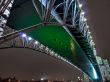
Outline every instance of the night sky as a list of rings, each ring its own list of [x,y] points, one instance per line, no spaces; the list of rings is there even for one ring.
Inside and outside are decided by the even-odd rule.
[[[99,55],[104,58],[107,58],[109,61],[110,64],[110,0],[83,0],[84,8],[85,14],[86,12],[86,18],[89,20],[87,21],[90,27],[90,30],[93,37],[94,42],[95,42],[98,55]]]
[[[46,54],[42,53],[41,52],[29,49],[21,48],[11,48],[7,49],[1,49],[0,52],[0,76],[3,78],[10,77],[8,76],[12,77],[16,77],[17,79],[24,80],[31,80],[33,78],[36,80],[40,80],[40,78],[42,78],[52,80],[72,80],[76,81],[78,76],[82,77],[81,76],[82,72],[77,69],[74,67],[66,63],[65,62],[50,56]]]

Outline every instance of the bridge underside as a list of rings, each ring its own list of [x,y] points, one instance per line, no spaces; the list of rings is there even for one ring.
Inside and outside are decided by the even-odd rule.
[[[101,76],[99,72],[99,68],[98,70],[97,67],[95,67],[86,55],[85,53],[72,34],[66,26],[56,25],[50,24],[52,25],[45,24],[47,25],[43,24],[40,27],[35,30],[30,31],[32,32],[27,32],[27,35],[31,36],[33,39],[37,40],[44,45],[49,47],[51,49],[57,53],[62,57],[66,59],[73,64],[79,68],[89,76],[91,76],[89,77],[95,81],[93,82],[101,82]],[[11,11],[10,17],[9,17],[7,25],[12,28],[16,30],[20,30],[28,27],[31,26],[41,23],[43,23],[43,21],[40,16],[38,12],[36,10],[34,5],[33,7],[33,4],[31,0],[25,0],[19,1],[21,0],[15,0],[15,2]],[[47,22],[57,22],[57,20],[60,24],[62,22],[59,17],[60,16],[57,16],[56,12],[51,12],[53,13],[49,13],[55,17],[50,20],[47,20],[49,16],[44,17],[44,20]],[[41,3],[39,1],[35,3],[39,4],[38,5],[38,7]],[[42,7],[45,8],[45,5]],[[56,4],[59,3],[58,1]],[[61,14],[60,18],[62,16]],[[45,11],[44,13],[46,14]],[[51,19],[51,16],[50,17]]]

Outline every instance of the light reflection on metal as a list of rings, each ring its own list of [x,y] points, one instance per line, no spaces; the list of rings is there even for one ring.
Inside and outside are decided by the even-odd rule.
[[[97,79],[98,79],[98,78],[95,68],[94,70],[94,66],[93,68],[94,78]]]
[[[10,12],[6,9],[4,13],[8,18],[10,13]]]

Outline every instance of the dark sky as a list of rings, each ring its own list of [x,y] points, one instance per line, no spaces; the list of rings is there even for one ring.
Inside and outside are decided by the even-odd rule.
[[[90,30],[93,37],[93,39],[96,45],[96,47],[98,54],[99,55],[104,58],[107,58],[109,61],[110,64],[110,0],[83,0],[84,8],[85,14],[86,12],[86,16],[88,20],[89,21],[87,21],[90,26]]]
[[[22,48],[11,48],[9,49],[1,49],[0,52],[0,76],[4,77],[3,78],[7,77],[11,76],[9,77],[15,77],[13,76],[17,77],[17,79],[27,80],[31,80],[33,78],[37,80],[40,80],[38,79],[43,78],[51,80],[75,80],[73,81],[77,80],[77,77],[80,76],[81,76],[81,71],[80,71],[74,67],[70,65],[69,65],[63,61],[60,60],[53,57],[49,56],[45,54],[34,50]]]

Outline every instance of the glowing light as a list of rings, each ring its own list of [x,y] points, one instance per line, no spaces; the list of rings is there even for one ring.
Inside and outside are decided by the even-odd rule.
[[[52,52],[51,50],[51,54],[54,54],[53,50]]]
[[[43,79],[45,78],[41,78],[41,81],[45,80]]]
[[[25,35],[23,32],[22,37],[26,37],[26,33]]]
[[[12,4],[10,2],[9,7],[12,7]]]
[[[83,81],[83,79],[80,80]]]
[[[6,9],[4,13],[6,16],[9,16],[10,12]]]
[[[92,36],[90,36],[90,39],[92,39]]]
[[[66,62],[69,63],[68,59]]]
[[[5,23],[8,21],[6,20],[1,21],[4,23]]]
[[[87,27],[88,28],[89,28],[88,24]]]
[[[59,55],[58,58],[61,58]]]
[[[2,35],[4,30],[2,30],[4,29],[0,27],[0,38]]]
[[[55,54],[56,58],[58,55],[56,52]]]
[[[61,56],[61,60],[64,60],[63,56],[62,58]]]
[[[84,15],[85,13],[86,12],[81,12],[81,15]]]
[[[32,81],[35,81],[34,77],[33,79],[32,77]]]
[[[84,21],[87,21],[86,17],[85,19],[84,17]]]
[[[76,77],[78,78],[79,81],[80,79],[80,77]]]
[[[28,40],[32,40],[32,38],[30,37],[28,37]]]
[[[38,44],[38,41],[35,41],[35,44]]]
[[[11,82],[11,79],[8,79],[9,82]]]
[[[88,33],[91,34],[90,30]]]
[[[82,4],[79,4],[79,8],[83,7],[82,6]]]

